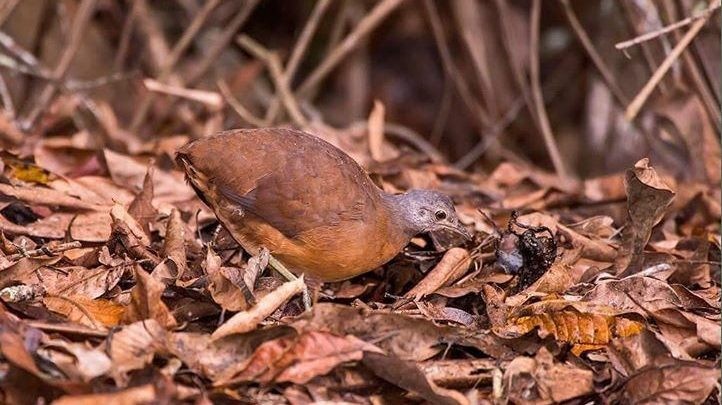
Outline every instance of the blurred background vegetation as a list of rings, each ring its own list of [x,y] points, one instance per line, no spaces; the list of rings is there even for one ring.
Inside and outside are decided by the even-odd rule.
[[[421,150],[461,169],[487,173],[504,160],[556,172],[563,178],[586,178],[620,171],[645,156],[680,179],[719,182],[720,74],[720,34],[719,1],[679,0],[485,0],[385,0],[381,1],[337,0],[304,1],[270,0],[225,1],[215,0],[5,0],[0,7],[0,90],[3,109],[0,128],[5,145],[32,154],[33,140],[72,135],[71,147],[91,150],[105,147],[133,154],[148,152],[148,142],[201,137],[225,128],[289,125],[306,128],[341,146],[365,164],[365,136],[381,116],[385,138],[396,147]],[[649,32],[652,38],[632,45],[618,44]],[[677,29],[663,29],[681,21]]]

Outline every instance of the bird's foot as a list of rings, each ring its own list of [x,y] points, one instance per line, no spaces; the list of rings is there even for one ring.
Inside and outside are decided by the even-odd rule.
[[[295,281],[298,277],[291,272],[281,263],[272,255],[269,255],[269,264],[279,273],[285,278],[290,281]],[[307,285],[304,281],[303,293],[303,301],[304,307],[306,311],[310,311],[311,307],[311,296]]]

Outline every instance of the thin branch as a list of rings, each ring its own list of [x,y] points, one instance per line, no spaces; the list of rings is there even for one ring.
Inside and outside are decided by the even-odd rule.
[[[481,86],[481,94],[484,104],[490,115],[495,117],[498,113],[492,83],[492,75],[489,68],[489,63],[485,43],[483,22],[481,17],[480,4],[474,0],[458,0],[451,3],[457,23],[459,27],[463,41],[470,55]]]
[[[195,84],[214,64],[218,57],[233,39],[237,33],[247,20],[260,1],[261,0],[247,0],[243,6],[223,31],[216,41],[208,51],[196,70],[190,74],[186,84],[190,85]]]
[[[492,144],[515,119],[525,103],[523,97],[519,96],[512,104],[512,105],[504,115],[484,136],[477,144],[456,162],[454,163],[454,167],[461,170],[464,170],[470,166],[485,153]]]
[[[629,104],[629,100],[620,87],[611,71],[597,51],[588,35],[581,24],[568,0],[560,0],[563,6],[566,15],[574,32],[590,57],[617,100],[623,108]]]
[[[169,95],[190,100],[204,104],[215,110],[219,109],[223,104],[222,96],[217,93],[205,90],[191,89],[169,85],[153,79],[144,79],[143,82],[144,86],[150,91]]]
[[[344,59],[348,55],[359,46],[362,41],[392,12],[405,0],[383,0],[374,7],[356,26],[332,52],[325,58],[323,62],[312,71],[299,87],[297,93],[302,97],[307,96],[311,90],[320,84],[333,69],[337,67]]]
[[[174,46],[163,67],[159,76],[159,80],[163,80],[165,75],[166,75],[171,71],[190,44],[214,9],[219,4],[220,0],[207,0],[201,9],[184,32],[181,37]]]
[[[531,13],[530,64],[531,90],[533,100],[546,148],[549,154],[557,174],[563,179],[567,179],[569,176],[557,144],[553,134],[544,103],[541,87],[539,67],[539,36],[540,26],[541,0],[534,0]]]
[[[121,31],[119,43],[113,63],[114,71],[118,71],[122,69],[126,57],[130,46],[130,42],[135,24],[139,2],[137,1],[133,1],[129,12],[124,21]]]
[[[4,25],[3,24],[13,11],[19,2],[21,0],[7,0],[0,3],[0,26]]]
[[[286,66],[284,74],[289,82],[292,80],[303,58],[312,38],[318,27],[321,20],[331,3],[331,0],[320,0],[316,5],[302,31],[297,42],[295,44]]]
[[[256,41],[245,35],[241,35],[237,40],[240,46],[267,65],[270,74],[282,102],[295,124],[303,128],[308,127],[308,121],[301,111],[295,97],[288,86],[288,82],[284,76],[281,67],[280,61],[277,54],[269,51],[263,47]]]
[[[14,119],[16,112],[13,100],[6,82],[3,76],[0,73],[0,97],[2,100],[4,108],[7,114],[9,119]]]
[[[242,119],[247,122],[256,127],[265,127],[269,125],[269,123],[261,118],[257,117],[243,106],[233,95],[227,85],[223,80],[218,80],[216,83],[225,100]]]
[[[213,10],[218,4],[220,0],[208,0],[200,11],[195,17],[191,23],[185,30],[181,37],[161,62],[159,71],[157,75],[157,80],[164,83],[173,70],[180,57],[186,50]],[[140,106],[137,109],[131,121],[130,132],[136,132],[146,116],[155,97],[152,93],[142,99]],[[181,78],[180,83],[176,83],[181,87],[185,84]]]
[[[286,65],[283,75],[286,81],[290,84],[294,77],[313,36],[316,31],[323,16],[331,3],[331,0],[320,0],[315,6],[304,27],[299,38],[294,46],[290,57]],[[276,119],[280,106],[280,98],[276,95],[271,103],[267,111],[264,121],[271,123]]]
[[[43,246],[39,248],[18,253],[7,256],[6,259],[12,262],[19,260],[24,257],[28,257],[53,256],[66,251],[74,249],[81,248],[82,246],[81,242],[77,241],[72,242],[64,243],[53,246]]]
[[[621,11],[624,15],[629,31],[635,36],[640,34],[640,29],[638,29],[638,25],[637,16],[635,12],[635,7],[632,6],[632,0],[622,0],[618,2],[621,8]],[[644,42],[640,44],[642,54],[646,63],[649,75],[653,74],[658,66],[650,43]],[[660,83],[659,89],[662,94],[669,94],[669,86],[664,81]],[[627,55],[627,50],[623,52]]]
[[[709,18],[710,14],[706,14],[706,16],[695,21],[692,26],[677,44],[637,95],[629,105],[625,112],[626,118],[631,121],[634,120],[648,98],[654,90],[656,86],[662,79],[682,53],[702,29]]]
[[[109,331],[97,329],[92,329],[84,326],[66,323],[52,323],[41,321],[26,320],[24,322],[27,326],[48,332],[69,334],[74,335],[80,335],[103,338],[108,337]]]
[[[41,64],[33,54],[25,49],[12,38],[4,32],[0,31],[0,44],[5,48],[17,59],[21,62],[37,71],[42,75],[52,79],[52,72],[46,69],[42,68]]]
[[[444,163],[446,160],[441,152],[421,135],[410,128],[396,123],[384,122],[384,133],[407,143],[413,146],[418,150],[426,155],[435,163]],[[348,128],[354,131],[367,131],[369,128],[368,119],[351,124]]]
[[[67,46],[61,55],[60,59],[52,75],[56,81],[62,81],[64,78],[80,46],[86,27],[92,16],[96,6],[97,0],[83,0],[80,4],[75,14]],[[40,115],[54,96],[58,86],[56,82],[48,82],[40,94],[37,100],[34,108],[20,126],[24,129],[28,129],[32,127]]]
[[[711,14],[722,6],[722,0],[718,0],[708,8],[700,13],[689,17],[659,29],[643,34],[632,39],[615,44],[615,49],[622,50],[634,46],[653,39],[688,25],[699,19],[708,18]]]
[[[454,62],[443,31],[443,25],[439,16],[437,7],[432,0],[425,0],[424,4],[426,12],[442,62],[445,72],[453,82],[462,100],[470,111],[473,119],[477,122],[479,127],[483,128],[487,127],[489,121],[489,117],[487,112],[474,98],[468,85],[460,73]]]

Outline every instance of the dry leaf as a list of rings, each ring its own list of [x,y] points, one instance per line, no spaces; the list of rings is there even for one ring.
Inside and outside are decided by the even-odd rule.
[[[114,332],[109,342],[109,347],[108,352],[111,358],[113,365],[111,374],[122,386],[126,380],[126,374],[130,371],[142,368],[151,362],[155,353],[160,350],[162,350],[166,332],[160,324],[152,318],[127,325]]]
[[[100,299],[92,299],[82,296],[56,296],[48,295],[43,298],[43,302],[47,308],[64,316],[70,321],[79,323],[95,329],[104,329],[104,327],[113,327],[118,325],[125,314],[126,308],[111,301]]]
[[[225,309],[231,311],[246,311],[250,306],[245,293],[234,281],[243,283],[244,288],[246,285],[240,274],[240,269],[234,268],[227,268],[221,267],[221,258],[209,247],[207,251],[206,258],[202,265],[205,271],[208,275],[208,289],[215,302]],[[233,277],[228,273],[233,271],[236,277]]]
[[[128,207],[128,212],[140,225],[146,234],[150,234],[150,224],[155,221],[157,214],[156,208],[152,205],[152,201],[154,194],[152,178],[153,167],[149,166],[143,182],[142,190],[135,197]]]
[[[359,339],[352,336],[343,337],[324,332],[311,331],[297,336],[287,337],[268,341],[260,345],[255,352],[245,363],[245,367],[233,378],[233,382],[244,381],[258,381],[263,383],[278,382],[292,382],[298,384],[304,384],[316,376],[323,375],[342,363],[360,360],[366,352],[381,353],[380,349]]]
[[[625,179],[625,187],[628,198],[627,205],[629,217],[629,222],[623,233],[623,244],[615,264],[617,273],[624,276],[640,271],[643,259],[643,251],[649,240],[653,227],[661,221],[675,194],[653,168],[649,167],[649,160],[645,158],[637,162],[634,168],[626,172]]]
[[[363,364],[370,369],[378,376],[394,385],[414,393],[418,394],[423,398],[435,404],[464,405],[469,404],[468,399],[460,392],[439,387],[430,379],[412,362],[400,360],[400,359],[377,352],[364,353],[363,360]]]
[[[136,284],[131,291],[131,301],[124,317],[124,321],[131,322],[148,319],[152,319],[156,321],[165,328],[171,328],[176,326],[176,321],[166,305],[161,298],[166,286],[147,273],[139,266],[135,264],[134,271]]]
[[[468,251],[462,248],[451,248],[446,252],[441,260],[420,282],[405,295],[405,297],[412,298],[416,301],[418,301],[425,296],[431,294],[441,287],[450,285],[456,281],[467,272],[472,262]]]
[[[275,290],[262,298],[257,304],[246,311],[239,312],[218,328],[212,335],[213,339],[219,339],[229,335],[248,332],[256,328],[258,324],[291,298],[292,297],[302,292],[304,287],[304,280],[302,276],[293,281],[286,282]]]
[[[153,384],[146,384],[110,393],[105,393],[65,396],[53,401],[53,405],[93,405],[97,404],[112,405],[128,405],[152,403],[161,400],[162,397]],[[166,397],[165,401],[171,399]]]
[[[650,404],[661,403],[703,403],[719,383],[720,377],[720,368],[704,366],[696,362],[673,359],[668,359],[662,364],[656,364],[641,370],[628,379],[618,399],[623,403]]]
[[[557,363],[546,348],[541,348],[534,359],[521,356],[513,360],[504,372],[505,388],[510,400],[519,403],[538,402],[542,403],[561,402],[592,393],[594,389],[592,371],[575,367],[569,364]]]
[[[176,270],[177,278],[182,280],[186,269],[185,227],[185,223],[181,219],[180,213],[177,209],[173,209],[170,214],[166,229],[166,236],[162,254],[171,260],[175,264]]]

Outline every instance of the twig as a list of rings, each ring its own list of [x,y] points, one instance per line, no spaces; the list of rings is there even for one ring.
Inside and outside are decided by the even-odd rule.
[[[514,37],[514,30],[508,2],[504,0],[494,0],[499,15],[503,48],[508,58],[508,63],[512,73],[512,77],[516,83],[534,124],[541,132],[541,126],[540,119],[537,115],[533,97],[529,88],[530,86],[526,79],[526,73],[523,69],[523,63],[518,57],[518,52],[515,51],[515,46],[512,41]],[[528,160],[519,156],[507,149],[503,151],[507,158],[522,162],[529,164]]]
[[[201,78],[214,63],[221,53],[233,39],[238,31],[246,21],[261,0],[247,0],[222,33],[207,53],[195,71],[190,74],[187,80],[187,85],[192,85]]]
[[[720,111],[720,105],[718,99],[713,92],[712,88],[716,88],[716,86],[712,87],[708,86],[708,83],[714,83],[714,80],[704,75],[698,66],[698,60],[704,64],[705,59],[699,56],[699,54],[695,57],[697,43],[692,43],[689,52],[684,52],[681,56],[683,69],[687,72],[692,83],[696,88],[710,118],[715,125],[718,131],[722,131],[722,117]],[[675,10],[670,4],[664,3],[664,10],[666,15],[667,21],[673,21],[677,19]],[[673,35],[676,41],[680,41],[682,36],[679,31],[674,31]]]
[[[16,58],[26,65],[33,68],[38,71],[38,73],[49,78],[52,78],[52,72],[42,68],[40,63],[33,54],[26,50],[11,37],[0,30],[0,44],[4,47]]]
[[[466,169],[485,153],[491,145],[515,119],[521,109],[524,105],[524,99],[520,95],[513,103],[506,113],[484,136],[472,149],[458,160],[454,165],[455,168],[462,170]]]
[[[7,1],[3,1],[0,5],[0,26],[2,26],[5,21],[13,11],[19,2],[21,0],[9,0]]]
[[[67,324],[57,324],[40,321],[24,321],[27,326],[48,332],[64,333],[76,335],[81,335],[104,338],[104,337],[108,336],[108,331],[93,329],[79,325]]]
[[[7,114],[9,119],[14,119],[16,112],[12,98],[8,87],[4,78],[0,73],[0,96],[2,100],[4,108]]]
[[[279,59],[277,54],[264,48],[254,40],[245,35],[240,35],[237,40],[240,46],[257,58],[261,60],[266,64],[277,91],[285,107],[295,124],[301,127],[308,127],[308,121],[301,111],[295,97],[289,88],[288,83],[282,72]]]
[[[498,113],[494,95],[494,91],[485,44],[484,25],[481,17],[480,4],[473,0],[463,0],[461,1],[455,1],[451,3],[457,23],[460,28],[463,41],[470,55],[481,86],[481,97],[490,116],[496,117]]]
[[[290,84],[295,76],[296,72],[312,38],[317,29],[321,19],[331,3],[331,0],[320,0],[315,6],[304,27],[293,49],[290,57],[286,65],[283,75],[286,81]],[[280,99],[277,95],[273,99],[267,111],[264,121],[271,123],[276,119],[280,106]]]
[[[711,14],[722,6],[722,1],[718,0],[708,8],[700,13],[689,17],[664,27],[641,35],[629,40],[620,42],[614,45],[617,50],[622,50],[653,39],[682,27],[686,26],[697,20],[704,18],[708,18]]]
[[[635,7],[632,6],[632,0],[623,0],[618,2],[621,6],[621,9],[624,15],[628,28],[633,35],[639,35],[641,31],[645,30],[638,27],[637,15],[635,11]],[[656,59],[649,43],[645,42],[640,44],[641,48],[641,51],[646,63],[649,75],[653,74],[657,67]],[[669,86],[664,81],[660,83],[659,89],[662,94],[669,94]],[[627,55],[628,53],[625,49],[624,53]]]
[[[93,14],[97,0],[82,0],[75,14],[67,46],[61,55],[60,59],[52,75],[55,80],[60,81],[64,78],[76,53],[79,48],[85,29]],[[22,121],[21,127],[26,130],[32,127],[40,115],[54,96],[58,86],[56,82],[48,82],[45,86],[38,98],[33,110],[28,115],[26,119]]]
[[[539,63],[539,38],[540,24],[541,0],[534,0],[532,7],[531,19],[530,58],[531,61],[530,66],[531,88],[532,96],[541,130],[544,140],[546,148],[549,154],[557,174],[566,180],[569,176],[552,132],[544,103],[540,80]]]
[[[27,251],[20,253],[13,254],[6,257],[10,262],[19,260],[24,257],[53,256],[57,254],[65,251],[75,249],[83,247],[82,246],[81,242],[77,241],[72,242],[64,243],[53,246],[43,246],[39,248]]]
[[[158,81],[165,82],[173,70],[180,57],[190,44],[192,39],[196,36],[213,9],[217,6],[220,0],[208,0],[200,11],[195,17],[191,23],[184,31],[181,37],[167,55],[165,55],[160,65],[159,71],[156,77]],[[137,131],[147,114],[154,99],[154,95],[150,94],[142,100],[131,121],[130,129],[131,133]],[[183,83],[181,79],[179,85],[183,87]]]
[[[96,329],[103,329],[103,327],[97,323],[93,316],[89,313],[87,309],[80,304],[67,297],[61,295],[47,294],[46,297],[52,298],[56,298],[65,302],[66,302],[79,310],[90,322]]]
[[[384,133],[399,139],[411,145],[429,157],[431,161],[436,163],[445,162],[445,159],[442,153],[433,145],[417,132],[405,126],[396,123],[384,122]],[[364,131],[368,130],[368,121],[364,120],[351,125],[348,127],[357,130]]]
[[[124,21],[121,31],[119,43],[114,60],[113,66],[113,70],[117,71],[121,70],[130,46],[130,42],[135,24],[139,2],[133,0],[131,8]]]
[[[444,81],[442,88],[442,96],[439,105],[429,137],[430,140],[433,145],[438,146],[440,143],[444,135],[444,131],[448,123],[450,110],[452,105],[452,98],[453,92],[451,86],[452,78],[447,74],[445,74]]]
[[[269,125],[269,122],[257,117],[243,106],[232,94],[226,83],[222,80],[218,80],[216,84],[225,100],[242,119],[247,122],[256,127],[265,127]]]
[[[619,86],[614,76],[602,58],[597,51],[588,35],[581,24],[568,0],[560,0],[563,6],[566,15],[572,28],[575,33],[600,73],[621,106],[625,107],[629,104],[629,100],[622,90]]]
[[[710,14],[706,14],[705,17],[696,20],[692,26],[677,44],[637,95],[629,105],[625,112],[626,118],[631,121],[635,119],[642,107],[657,85],[686,48],[700,31],[708,20]]]
[[[489,120],[487,111],[475,100],[467,83],[463,78],[454,62],[444,34],[443,25],[439,16],[435,3],[431,0],[425,0],[424,4],[429,23],[431,26],[433,35],[442,60],[442,65],[446,74],[451,78],[462,100],[471,113],[471,118],[476,121],[479,127],[483,128],[487,127]]]
[[[203,90],[191,89],[175,86],[168,85],[152,79],[145,79],[143,82],[144,86],[150,91],[174,96],[202,103],[207,105],[213,109],[219,109],[223,104],[222,96],[217,93]]]
[[[325,58],[323,62],[312,71],[299,87],[297,93],[301,97],[305,97],[314,88],[350,53],[357,48],[358,45],[392,12],[405,0],[383,0],[374,7],[356,26],[332,52]]]
[[[184,32],[179,40],[175,44],[162,69],[159,78],[162,81],[163,76],[169,73],[176,64],[181,56],[190,44],[192,40],[197,34],[211,13],[219,3],[221,0],[207,0],[201,9]]]

